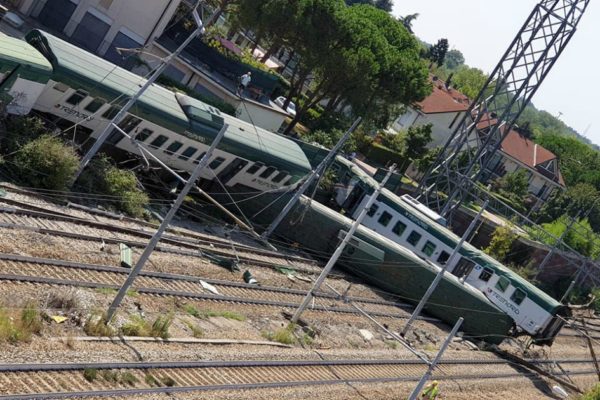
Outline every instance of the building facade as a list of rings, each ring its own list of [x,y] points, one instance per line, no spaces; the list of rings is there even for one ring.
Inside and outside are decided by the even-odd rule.
[[[181,0],[22,0],[18,8],[21,13],[36,20],[44,29],[65,39],[84,49],[102,57],[116,64],[129,69],[136,63],[137,55],[131,52],[120,54],[118,48],[128,49],[145,47],[153,38],[160,36],[173,16]]]

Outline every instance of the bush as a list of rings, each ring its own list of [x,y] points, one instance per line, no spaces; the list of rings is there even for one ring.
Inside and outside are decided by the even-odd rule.
[[[3,140],[3,148],[8,152],[13,152],[19,149],[29,142],[37,138],[46,133],[46,129],[41,119],[37,117],[27,116],[19,116],[17,117],[10,117],[5,121],[6,127],[6,131]]]
[[[91,315],[86,322],[83,329],[86,334],[90,336],[107,337],[111,337],[115,335],[114,331],[107,323],[107,316],[104,314],[100,314],[96,313]]]
[[[598,384],[593,388],[591,389],[578,399],[581,400],[600,400],[600,384]]]
[[[93,382],[97,377],[97,369],[91,368],[85,368],[83,374],[84,378],[89,382]]]
[[[135,174],[131,171],[120,169],[113,165],[109,158],[105,154],[92,161],[79,180],[79,184],[83,191],[91,193],[97,193],[109,195],[114,198],[114,203],[109,203],[116,208],[134,217],[141,218],[144,214],[144,210],[149,202],[149,198],[143,191],[139,189]]]
[[[407,167],[409,160],[404,158],[401,154],[393,151],[379,144],[373,142],[367,151],[365,155],[367,159],[377,165],[384,166],[391,163],[397,163],[398,168]]]
[[[132,316],[129,322],[125,324],[121,327],[121,331],[124,335],[128,336],[159,337],[164,339],[168,339],[169,335],[168,331],[173,320],[172,314],[167,315],[159,315],[151,325],[140,316]]]
[[[502,225],[504,226],[499,226],[495,229],[488,247],[484,249],[486,253],[500,262],[506,262],[514,241],[518,238],[518,236],[510,226]]]
[[[54,190],[63,190],[67,189],[71,181],[73,180],[79,164],[79,158],[73,148],[65,144],[58,138],[47,135],[44,135],[24,145],[21,149],[15,156],[14,163],[18,170],[18,174],[23,183],[29,186]]]

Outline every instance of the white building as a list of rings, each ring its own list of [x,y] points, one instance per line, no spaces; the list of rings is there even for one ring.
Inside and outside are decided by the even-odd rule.
[[[467,110],[470,104],[470,100],[464,95],[458,91],[448,86],[443,82],[435,77],[432,78],[433,89],[432,93],[422,101],[412,106],[407,108],[407,112],[396,119],[388,130],[396,133],[406,129],[411,126],[419,126],[428,124],[432,124],[432,142],[427,146],[433,148],[444,145],[446,141],[453,131],[460,118]]]
[[[18,4],[18,9],[21,13],[34,19],[45,29],[81,47],[110,61],[130,69],[135,61],[136,57],[124,57],[117,52],[116,48],[141,48],[148,44],[152,39],[161,35],[175,12],[181,0],[20,0]]]

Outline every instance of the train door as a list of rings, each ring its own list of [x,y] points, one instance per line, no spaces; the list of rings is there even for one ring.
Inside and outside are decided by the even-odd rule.
[[[218,178],[222,183],[223,185],[227,185],[227,183],[241,171],[249,162],[240,158],[236,158],[218,174]]]
[[[346,215],[353,215],[357,207],[363,199],[366,193],[359,183],[356,183],[345,200],[342,205],[342,209],[346,211]]]

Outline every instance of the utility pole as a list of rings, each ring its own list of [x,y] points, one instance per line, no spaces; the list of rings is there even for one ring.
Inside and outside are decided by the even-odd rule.
[[[352,125],[319,165],[311,172],[302,185],[298,189],[290,200],[261,236],[264,239],[269,238],[274,231],[293,207],[299,199],[313,182],[315,178],[321,175],[329,164],[332,159],[348,139],[361,122],[362,118],[358,117]]]
[[[179,194],[175,202],[161,223],[159,227],[147,245],[135,266],[130,272],[126,280],[117,293],[107,312],[107,322],[111,321],[122,300],[137,276],[141,271],[167,228],[187,195],[194,186],[202,171],[212,156],[212,154],[223,137],[229,126],[225,123],[216,137],[207,152],[196,167],[187,181],[185,185]]]
[[[426,372],[421,379],[407,400],[416,400],[425,384],[430,378],[433,372],[433,371],[443,355],[443,354],[456,334],[462,323],[464,319],[461,316],[454,326],[451,332],[437,354],[434,360],[430,363]]]
[[[463,235],[444,266],[440,270],[437,274],[410,317],[400,334],[403,338],[409,330],[414,321],[416,320],[432,294],[443,277],[448,268],[452,265],[454,260],[457,256],[463,244],[470,235],[487,206],[490,200],[486,200],[478,213],[472,221]]]
[[[87,166],[91,160],[100,149],[110,134],[112,130],[113,125],[117,125],[127,114],[128,110],[135,104],[142,95],[154,82],[162,73],[174,58],[178,56],[191,41],[204,33],[204,28],[197,11],[198,3],[192,12],[192,14],[197,25],[196,30],[190,34],[186,40],[171,54],[163,59],[162,62],[134,96],[132,96],[129,100],[107,125],[88,152],[85,154],[80,163],[79,168],[74,177],[72,184],[76,181]]]
[[[291,320],[292,323],[296,323],[306,308],[313,298],[315,293],[320,287],[339,258],[344,249],[360,225],[362,221],[382,190],[396,168],[396,163],[390,169],[385,177],[368,200],[365,206],[346,234],[344,238],[331,257],[312,287],[307,293],[303,301],[294,314]]]

